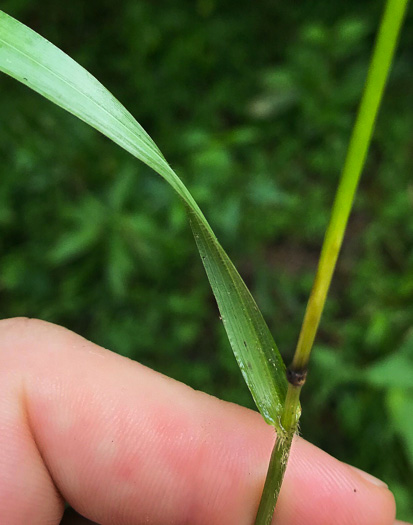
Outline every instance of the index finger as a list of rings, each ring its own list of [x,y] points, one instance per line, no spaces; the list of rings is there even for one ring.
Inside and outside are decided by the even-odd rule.
[[[0,465],[0,521],[11,525],[60,523],[64,499],[81,514],[98,524],[167,524],[216,525],[221,524],[252,525],[258,504],[274,439],[274,432],[257,413],[206,395],[102,348],[65,329],[39,321],[24,319],[15,319],[0,322]],[[372,481],[298,437],[294,443],[274,522],[280,525],[357,525],[391,525],[394,519],[394,499],[384,484]]]

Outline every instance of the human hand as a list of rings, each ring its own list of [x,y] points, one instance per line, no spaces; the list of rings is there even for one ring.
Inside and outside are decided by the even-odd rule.
[[[274,439],[273,429],[264,423],[259,414],[233,404],[221,401],[102,348],[63,328],[40,321],[25,319],[0,320],[0,523],[5,525],[88,524],[95,522],[102,525],[128,524],[253,525]],[[273,523],[281,525],[394,525],[395,508],[393,496],[383,483],[338,461],[301,438],[296,437]],[[65,500],[88,520],[70,512],[62,519]]]

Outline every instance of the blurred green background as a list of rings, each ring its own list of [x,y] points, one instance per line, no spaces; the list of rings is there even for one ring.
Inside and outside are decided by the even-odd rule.
[[[2,9],[24,22],[63,49],[100,79],[145,127],[189,187],[255,296],[287,362],[292,356],[367,67],[383,2],[351,0],[336,2],[304,0],[295,5],[290,2],[237,0],[157,1],[122,0],[56,1],[3,0]],[[3,74],[0,79],[0,226],[0,288],[1,316],[32,316],[59,323],[96,342],[216,396],[252,407],[252,402],[235,363],[189,229],[181,202],[163,180],[95,131]],[[385,480],[396,494],[400,518],[413,521],[413,65],[413,12],[409,10],[365,171],[313,355],[309,379],[303,393],[302,435],[332,454]]]

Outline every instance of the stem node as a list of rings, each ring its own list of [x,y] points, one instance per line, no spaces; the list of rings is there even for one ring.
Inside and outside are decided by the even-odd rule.
[[[286,371],[286,375],[288,383],[289,383],[294,387],[301,387],[305,384],[307,376],[307,368],[295,369],[293,367],[289,367]]]

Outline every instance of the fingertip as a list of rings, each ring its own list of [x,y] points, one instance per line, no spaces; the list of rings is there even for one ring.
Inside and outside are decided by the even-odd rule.
[[[381,480],[362,470],[356,467],[349,465],[346,466],[351,469],[353,469],[351,470],[366,481],[378,487],[388,489],[388,485],[384,482]]]
[[[280,524],[297,525],[302,523],[322,525],[329,525],[334,522],[346,525],[388,525],[395,520],[395,503],[393,495],[386,487],[384,483],[369,475],[341,462],[299,437],[295,441],[276,513],[277,519],[275,523]]]

